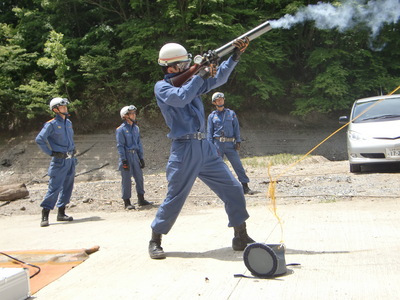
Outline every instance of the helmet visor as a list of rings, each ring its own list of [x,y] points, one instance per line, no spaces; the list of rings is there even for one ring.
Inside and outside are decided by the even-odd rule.
[[[191,60],[187,60],[189,61],[179,62],[173,65],[178,68],[180,72],[187,71],[185,70],[189,69],[191,62]]]
[[[69,104],[69,102],[66,98],[62,98],[64,99],[60,100],[57,106],[65,106]]]

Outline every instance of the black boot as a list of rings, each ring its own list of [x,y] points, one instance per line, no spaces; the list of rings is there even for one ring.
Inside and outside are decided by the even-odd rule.
[[[246,248],[247,244],[254,243],[255,241],[248,236],[246,228],[246,224],[244,221],[242,224],[236,227],[234,227],[234,237],[232,241],[232,246],[233,250],[238,251],[242,251]]]
[[[151,205],[152,203],[149,202],[144,199],[144,194],[137,194],[138,198],[138,205],[141,206]]]
[[[149,254],[152,259],[165,259],[166,257],[162,247],[161,246],[161,234],[158,234],[153,231],[152,232],[152,237],[149,243]]]
[[[135,207],[131,204],[130,199],[123,199],[124,203],[125,209],[130,210],[135,209]]]
[[[42,217],[40,225],[41,227],[45,227],[49,226],[49,214],[50,210],[48,209],[43,208],[42,211]]]
[[[251,194],[253,193],[248,186],[248,183],[241,183],[243,187],[244,194]]]
[[[69,216],[65,214],[65,206],[63,207],[59,207],[58,210],[57,221],[73,221],[73,217]]]

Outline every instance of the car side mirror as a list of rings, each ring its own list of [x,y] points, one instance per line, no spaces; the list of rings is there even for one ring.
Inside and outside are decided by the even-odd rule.
[[[349,121],[349,117],[347,116],[342,116],[340,117],[339,118],[339,124],[347,124]]]

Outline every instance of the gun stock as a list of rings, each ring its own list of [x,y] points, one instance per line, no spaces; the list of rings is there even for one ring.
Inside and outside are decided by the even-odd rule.
[[[269,20],[263,23],[224,45],[214,50],[217,55],[220,58],[230,53],[234,50],[233,42],[237,39],[241,39],[245,37],[248,37],[250,41],[251,41],[265,33],[271,30],[272,28],[269,23]],[[171,79],[171,84],[176,87],[180,87],[194,75],[199,71],[202,65],[195,64],[186,71],[181,73]]]
[[[196,64],[194,64],[187,70],[171,78],[170,79],[170,83],[175,87],[179,87],[181,86],[194,75],[200,70],[201,66],[202,65]]]

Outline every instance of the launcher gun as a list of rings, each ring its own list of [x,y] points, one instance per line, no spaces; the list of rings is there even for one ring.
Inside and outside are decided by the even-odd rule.
[[[233,40],[218,48],[213,51],[209,51],[203,55],[203,61],[200,65],[196,63],[187,70],[175,76],[170,79],[171,84],[176,87],[180,87],[194,75],[202,68],[204,68],[211,63],[216,63],[218,59],[232,52],[235,48],[232,44],[236,39],[240,39],[248,37],[250,41],[254,39],[271,30],[272,28],[269,23],[269,20],[263,23],[247,32]]]

